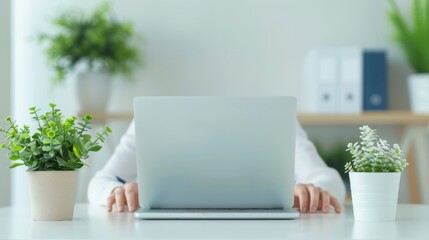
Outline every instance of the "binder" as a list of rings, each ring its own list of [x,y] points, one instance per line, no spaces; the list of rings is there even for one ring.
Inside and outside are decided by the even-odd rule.
[[[360,113],[362,110],[362,72],[363,66],[362,49],[358,47],[344,47],[338,49],[339,53],[339,87],[340,91],[339,104],[339,113]]]
[[[372,111],[387,110],[388,105],[387,80],[387,68],[386,55],[385,51],[381,50],[365,50],[363,54],[363,109],[367,111]]]
[[[307,57],[305,67],[305,76],[306,106],[305,111],[311,113],[334,113],[338,112],[338,102],[339,98],[338,83],[338,58],[336,48],[324,47],[326,48],[319,48],[313,49]]]

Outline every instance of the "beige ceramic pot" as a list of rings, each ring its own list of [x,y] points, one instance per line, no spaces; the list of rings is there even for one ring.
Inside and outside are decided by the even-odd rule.
[[[28,171],[29,181],[29,185],[31,205],[31,211],[32,219],[38,221],[48,221],[69,220],[73,220],[73,215],[76,192],[77,178],[77,171]]]

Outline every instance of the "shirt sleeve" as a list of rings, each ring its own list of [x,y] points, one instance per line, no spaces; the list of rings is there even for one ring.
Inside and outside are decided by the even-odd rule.
[[[135,125],[133,120],[125,133],[121,138],[119,145],[116,147],[114,152],[104,167],[94,175],[94,177],[90,180],[88,188],[88,199],[90,203],[98,205],[106,205],[109,196],[114,188],[123,185],[117,178],[118,177],[126,181],[133,181],[137,178],[136,161],[136,155],[135,150],[136,146],[135,135]]]
[[[313,143],[308,139],[307,135],[299,123],[297,123],[296,136],[295,171],[295,179],[296,183],[311,183],[326,190],[341,203],[343,203],[345,198],[345,186],[339,174],[335,169],[328,167],[319,155]]]

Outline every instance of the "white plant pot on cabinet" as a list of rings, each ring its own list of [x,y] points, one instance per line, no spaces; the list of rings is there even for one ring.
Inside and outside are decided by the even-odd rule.
[[[352,198],[354,217],[356,221],[394,221],[396,217],[396,213],[398,196],[401,172],[376,173],[354,172],[349,172],[351,188]]]
[[[429,74],[413,74],[409,76],[408,80],[409,96],[411,109],[413,113],[428,114],[429,112]]]
[[[82,73],[79,73],[77,77],[77,90],[79,106],[81,111],[100,112],[106,111],[105,110],[109,99],[111,86],[112,82],[111,77],[108,72],[86,72]]]
[[[72,220],[73,218],[74,206],[76,193],[77,177],[77,171],[28,171],[31,208],[32,220],[44,221]]]

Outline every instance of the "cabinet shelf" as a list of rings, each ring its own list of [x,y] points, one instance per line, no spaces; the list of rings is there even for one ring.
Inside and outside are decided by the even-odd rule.
[[[298,114],[298,118],[301,124],[306,125],[348,125],[369,124],[392,125],[429,125],[429,115],[414,114],[408,111],[378,111],[374,112],[365,112],[358,114]]]
[[[358,114],[313,114],[299,113],[298,118],[301,124],[306,125],[348,125],[369,124],[392,125],[429,125],[429,115],[415,114],[408,111],[376,111],[374,112],[365,112]],[[94,118],[94,123],[101,123],[109,121],[131,121],[134,116],[132,112],[116,112],[112,113],[102,112],[93,112],[81,111],[78,116],[82,116],[86,113],[91,114]]]

